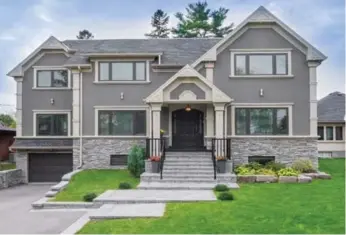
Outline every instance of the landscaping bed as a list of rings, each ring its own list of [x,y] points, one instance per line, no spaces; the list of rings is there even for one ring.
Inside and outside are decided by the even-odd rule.
[[[91,221],[78,232],[82,234],[201,234],[316,234],[344,234],[345,230],[345,159],[321,159],[320,164],[320,169],[334,176],[331,180],[315,180],[309,184],[242,184],[239,190],[231,190],[235,200],[194,203],[168,203],[164,217],[151,219],[126,219],[95,221]]]
[[[134,189],[139,183],[139,179],[134,177],[126,170],[83,170],[73,176],[66,188],[59,192],[52,201],[83,201],[86,195],[91,194],[99,195],[107,190],[112,189],[117,189],[120,183],[126,182],[130,184]]]

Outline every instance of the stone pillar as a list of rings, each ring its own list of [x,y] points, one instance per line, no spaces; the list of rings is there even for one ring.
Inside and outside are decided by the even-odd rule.
[[[320,62],[316,61],[308,61],[309,71],[309,77],[310,97],[310,136],[317,136],[317,124],[318,120],[317,115],[317,101],[318,103],[317,96],[317,76],[316,69],[320,64]]]
[[[209,62],[205,63],[206,72],[206,76],[207,80],[211,81],[213,84],[213,77],[214,63],[212,62]]]
[[[216,139],[220,139],[224,138],[224,118],[225,104],[223,103],[219,104],[214,104],[215,114],[215,137]],[[225,152],[224,149],[227,146],[224,146],[224,141],[218,140],[216,140],[215,145],[216,156],[223,156]]]
[[[15,81],[17,82],[16,100],[16,136],[18,137],[22,136],[22,89],[23,77],[15,77]]]
[[[77,70],[72,70],[73,89],[72,112],[72,135],[74,136],[78,136],[81,134],[80,131],[80,72]]]
[[[151,105],[152,115],[152,137],[155,139],[159,139],[160,137],[160,131],[161,125],[160,121],[161,117],[161,104],[153,104]],[[153,145],[152,154],[158,156],[156,155],[160,155],[160,146],[157,141],[158,140],[153,140],[155,141]]]
[[[18,151],[16,152],[15,153],[16,169],[21,169],[22,171],[22,182],[24,183],[28,183],[28,153],[26,152],[22,152]]]

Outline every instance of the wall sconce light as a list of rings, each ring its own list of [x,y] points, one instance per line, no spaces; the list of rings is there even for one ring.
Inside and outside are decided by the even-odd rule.
[[[262,98],[264,96],[264,92],[262,88],[261,87],[259,94]]]
[[[186,111],[188,112],[192,110],[191,109],[190,105],[186,105],[185,110]]]
[[[122,91],[120,94],[120,99],[123,100],[124,98],[124,93]]]
[[[51,105],[54,105],[54,101],[55,102],[53,98],[51,98],[50,101]]]

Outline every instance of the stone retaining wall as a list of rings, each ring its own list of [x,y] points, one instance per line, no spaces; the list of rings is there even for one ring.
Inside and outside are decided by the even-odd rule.
[[[257,137],[251,138],[233,137],[231,140],[231,156],[234,162],[234,166],[248,163],[248,156],[275,156],[275,161],[290,165],[297,159],[303,159],[310,160],[315,168],[318,169],[318,159],[317,142],[317,138],[312,138],[308,137],[300,138],[302,137],[296,138],[292,137],[286,138],[282,137],[278,138],[269,138]]]
[[[128,154],[133,146],[137,145],[145,147],[145,139],[133,138],[109,138],[83,138],[83,165],[82,169],[90,169],[94,168],[97,169],[118,168],[115,166],[110,166],[110,155],[117,154]],[[75,170],[79,165],[79,139],[75,139],[73,149],[73,166]]]
[[[19,184],[23,183],[22,170],[20,169],[12,169],[10,170],[0,171],[0,189],[11,187]]]

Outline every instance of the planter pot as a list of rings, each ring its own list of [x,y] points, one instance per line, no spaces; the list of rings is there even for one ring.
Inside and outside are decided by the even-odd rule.
[[[226,173],[226,162],[228,161],[224,160],[220,160],[216,161],[217,172],[220,173]]]
[[[156,161],[152,161],[152,173],[159,173],[160,171],[160,162]]]

